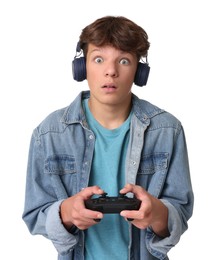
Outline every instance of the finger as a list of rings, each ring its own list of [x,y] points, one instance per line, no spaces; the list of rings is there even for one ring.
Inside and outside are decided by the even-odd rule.
[[[151,201],[149,200],[143,200],[145,201],[141,201],[140,208],[137,210],[123,210],[120,215],[126,218],[131,218],[140,220],[142,219],[151,212]]]
[[[136,198],[138,198],[140,200],[144,200],[144,198],[150,196],[148,192],[142,187],[138,185],[128,184],[126,184],[124,188],[120,190],[120,193],[126,193],[130,192],[134,194]]]
[[[127,184],[124,186],[125,187],[121,189],[120,192],[120,193],[124,194],[125,193],[132,192],[133,190],[133,186],[135,185],[131,184]]]
[[[126,210],[122,210],[124,211],[121,211],[120,215],[130,221],[132,221],[136,219],[139,219],[139,212],[134,210],[130,211]]]
[[[75,220],[74,218],[74,225],[78,227],[78,228],[82,230],[86,229],[95,224],[97,224],[97,222],[100,222],[103,217],[103,213],[93,211],[86,209],[79,211],[79,214]]]
[[[94,219],[102,219],[103,217],[103,213],[99,212],[100,211],[95,211],[88,209],[85,208],[83,211],[83,215],[85,218]]]
[[[128,183],[128,184],[125,185],[123,189],[119,190],[121,191],[125,191],[132,192],[144,190],[141,186]]]
[[[104,189],[103,191],[99,186],[92,186],[90,187],[84,188],[80,193],[84,199],[87,199],[94,195],[100,195],[104,193]]]

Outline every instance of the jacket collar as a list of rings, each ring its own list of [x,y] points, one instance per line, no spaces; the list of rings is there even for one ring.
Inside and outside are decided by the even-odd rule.
[[[61,119],[61,122],[66,124],[81,123],[87,125],[85,116],[84,112],[82,108],[82,100],[90,97],[90,91],[82,91],[70,105],[66,108],[64,113]],[[144,124],[145,124],[149,125],[150,121],[150,119],[159,114],[165,111],[144,100],[138,98],[136,95],[132,94],[132,99],[133,111],[137,118]]]
[[[150,125],[150,119],[164,112],[165,111],[161,109],[147,101],[142,99],[140,99],[135,95],[133,94],[132,100],[133,108],[134,113],[139,120],[144,124]]]
[[[90,97],[90,91],[82,91],[68,107],[66,108],[64,113],[61,119],[61,122],[66,124],[70,124],[77,123],[85,122],[86,120],[84,112],[82,108],[82,100]]]

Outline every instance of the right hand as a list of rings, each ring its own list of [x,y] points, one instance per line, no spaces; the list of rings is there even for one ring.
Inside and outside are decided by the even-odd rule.
[[[69,230],[73,225],[77,227],[78,229],[83,230],[87,229],[88,228],[93,225],[99,223],[94,220],[97,219],[102,219],[104,215],[100,212],[95,211],[87,209],[85,207],[84,201],[90,198],[93,194],[100,195],[104,193],[104,192],[100,187],[96,186],[91,186],[93,187],[89,187],[85,188],[81,191],[73,196],[70,197],[64,200],[61,205],[60,210],[60,215],[63,223],[66,229]]]

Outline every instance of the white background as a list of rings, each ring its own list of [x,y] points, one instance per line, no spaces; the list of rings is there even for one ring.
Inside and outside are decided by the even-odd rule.
[[[4,259],[18,259],[27,260],[44,259],[49,260],[56,259],[56,252],[51,242],[40,236],[31,236],[21,218],[23,208],[27,159],[30,137],[33,129],[46,116],[54,110],[68,105],[82,89],[87,89],[86,82],[78,83],[72,80],[71,63],[75,53],[75,47],[82,29],[88,24],[105,15],[123,15],[133,20],[147,31],[151,45],[149,53],[149,60],[151,71],[147,86],[142,88],[133,87],[133,92],[162,108],[170,112],[180,119],[185,129],[187,139],[192,179],[195,196],[195,205],[193,217],[189,220],[189,229],[183,235],[179,244],[168,253],[171,260],[216,259],[218,240],[213,237],[219,233],[218,222],[218,189],[217,178],[218,172],[217,163],[219,155],[218,125],[218,94],[217,90],[219,86],[218,73],[219,48],[218,25],[219,21],[218,14],[217,1],[210,0],[202,1],[185,0],[121,1],[117,0],[105,1],[100,0],[84,1],[65,0],[61,1],[53,0],[6,0],[0,2],[0,118],[1,122],[0,133],[0,157],[1,163],[0,201],[1,208],[0,221],[1,255],[5,255]]]

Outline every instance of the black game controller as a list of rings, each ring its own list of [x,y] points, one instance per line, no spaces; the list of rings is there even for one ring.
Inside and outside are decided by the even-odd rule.
[[[119,213],[124,210],[138,210],[140,207],[141,201],[135,198],[130,198],[125,195],[126,194],[121,194],[117,197],[111,197],[107,196],[107,193],[103,193],[99,198],[91,198],[86,201],[85,202],[85,207],[88,209],[101,212],[104,213]],[[133,219],[127,219],[130,221]]]

